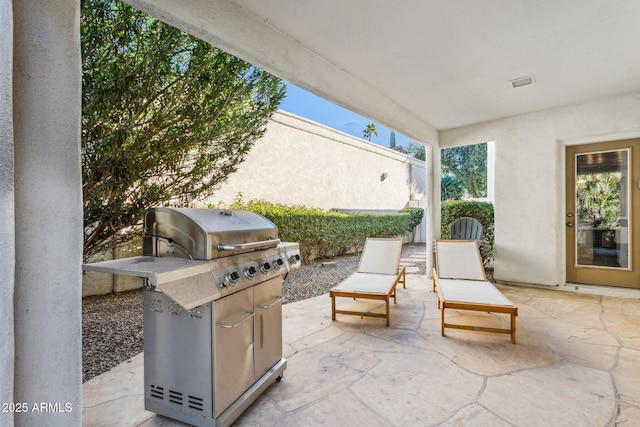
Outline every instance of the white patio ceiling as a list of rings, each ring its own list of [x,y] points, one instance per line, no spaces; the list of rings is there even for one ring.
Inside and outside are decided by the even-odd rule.
[[[628,92],[640,89],[640,1],[636,0],[380,0],[328,0],[318,1],[284,0],[126,0],[140,7],[300,86],[343,106],[425,142],[435,137],[435,130],[447,129]],[[510,81],[525,76],[534,76],[535,83],[514,89]]]

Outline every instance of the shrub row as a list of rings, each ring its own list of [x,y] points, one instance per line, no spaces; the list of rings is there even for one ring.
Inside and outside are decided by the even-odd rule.
[[[483,240],[486,241],[490,250],[490,258],[494,258],[494,207],[492,203],[484,202],[454,201],[441,202],[441,234],[442,238],[448,238],[450,233],[450,225],[457,219],[463,217],[472,217],[479,221],[483,226]]]
[[[244,204],[240,199],[228,207],[234,209],[245,209],[263,215],[275,224],[278,228],[279,238],[283,241],[299,242],[303,263],[309,263],[315,259],[340,255],[357,252],[362,250],[366,237],[389,237],[404,236],[410,229],[411,220],[415,220],[417,213],[410,210],[396,214],[348,214],[328,211],[300,206],[290,206],[262,201],[250,201]]]

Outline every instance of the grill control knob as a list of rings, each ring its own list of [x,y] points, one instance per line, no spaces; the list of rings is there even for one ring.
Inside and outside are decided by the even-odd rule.
[[[279,269],[281,268],[284,263],[282,259],[281,258],[277,258],[279,259],[274,260],[273,264],[274,268]]]
[[[271,264],[268,262],[264,262],[264,263],[260,265],[260,269],[263,274],[267,274],[268,272],[271,268]]]
[[[255,267],[254,266],[250,266],[246,268],[245,267],[244,273],[246,277],[251,278],[255,275],[257,271]]]
[[[299,254],[295,254],[290,257],[290,261],[293,265],[294,264],[300,261],[300,256]]]
[[[226,274],[224,280],[223,287],[228,285],[235,286],[234,283],[237,282],[240,277],[240,276],[237,271],[233,271]]]

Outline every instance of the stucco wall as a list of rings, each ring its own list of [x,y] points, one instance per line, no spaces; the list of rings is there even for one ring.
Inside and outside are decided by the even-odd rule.
[[[14,309],[15,265],[14,178],[13,129],[12,67],[13,57],[13,23],[12,4],[11,0],[0,0],[0,25],[4,29],[0,35],[0,219],[0,296],[0,371],[0,402],[14,402],[14,362],[15,358],[14,345]],[[14,426],[12,413],[0,411],[0,425],[7,426]]]
[[[2,425],[30,426],[81,426],[82,338],[80,292],[82,252],[82,185],[80,152],[81,84],[80,33],[80,5],[78,0],[13,0],[13,100],[12,111],[2,111],[13,118],[13,141],[0,144],[4,151],[13,142],[14,156],[14,178],[2,174],[2,195],[10,195],[13,188],[15,223],[14,316],[15,360],[0,360],[0,371],[4,372],[7,365],[14,366],[14,379],[0,375],[0,389],[13,388],[13,400],[2,403],[27,403],[26,411],[9,412],[9,420],[2,419]],[[42,403],[58,410],[34,410],[33,405]],[[6,67],[2,67],[0,79],[6,83]],[[3,211],[11,203],[2,198]],[[3,128],[2,139],[12,137]]]
[[[351,136],[283,111],[275,114],[268,126],[266,134],[255,145],[239,168],[216,193],[210,201],[230,203],[241,193],[245,201],[257,199],[286,204],[331,209],[398,210],[406,206],[410,200],[423,198],[426,191],[426,177],[425,162],[366,141]]]
[[[564,150],[567,145],[640,137],[640,91],[619,96],[544,111],[440,132],[440,143],[442,148],[495,140],[495,235],[496,249],[495,278],[500,281],[546,285],[560,285],[565,283],[566,273],[564,178]]]

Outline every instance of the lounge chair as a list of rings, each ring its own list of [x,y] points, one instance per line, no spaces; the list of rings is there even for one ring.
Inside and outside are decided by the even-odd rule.
[[[343,281],[337,286],[330,290],[330,295],[332,302],[332,320],[336,320],[336,314],[343,314],[386,318],[386,325],[390,326],[390,299],[392,298],[396,304],[396,286],[401,283],[406,287],[405,267],[399,268],[400,258],[402,247],[402,238],[367,238],[361,256],[357,271]],[[336,300],[339,296],[357,299],[364,299],[381,300],[386,302],[386,314],[368,311],[360,311],[336,309]]]
[[[441,310],[441,334],[445,336],[445,328],[450,328],[510,334],[512,343],[516,344],[516,325],[517,307],[509,300],[491,283],[487,279],[484,270],[477,241],[473,240],[437,240],[435,244],[436,250],[436,267],[433,271],[434,282],[433,287],[438,294],[438,303]],[[510,328],[507,329],[445,323],[445,310],[449,308],[460,310],[468,310],[492,313],[505,313],[510,315]]]

